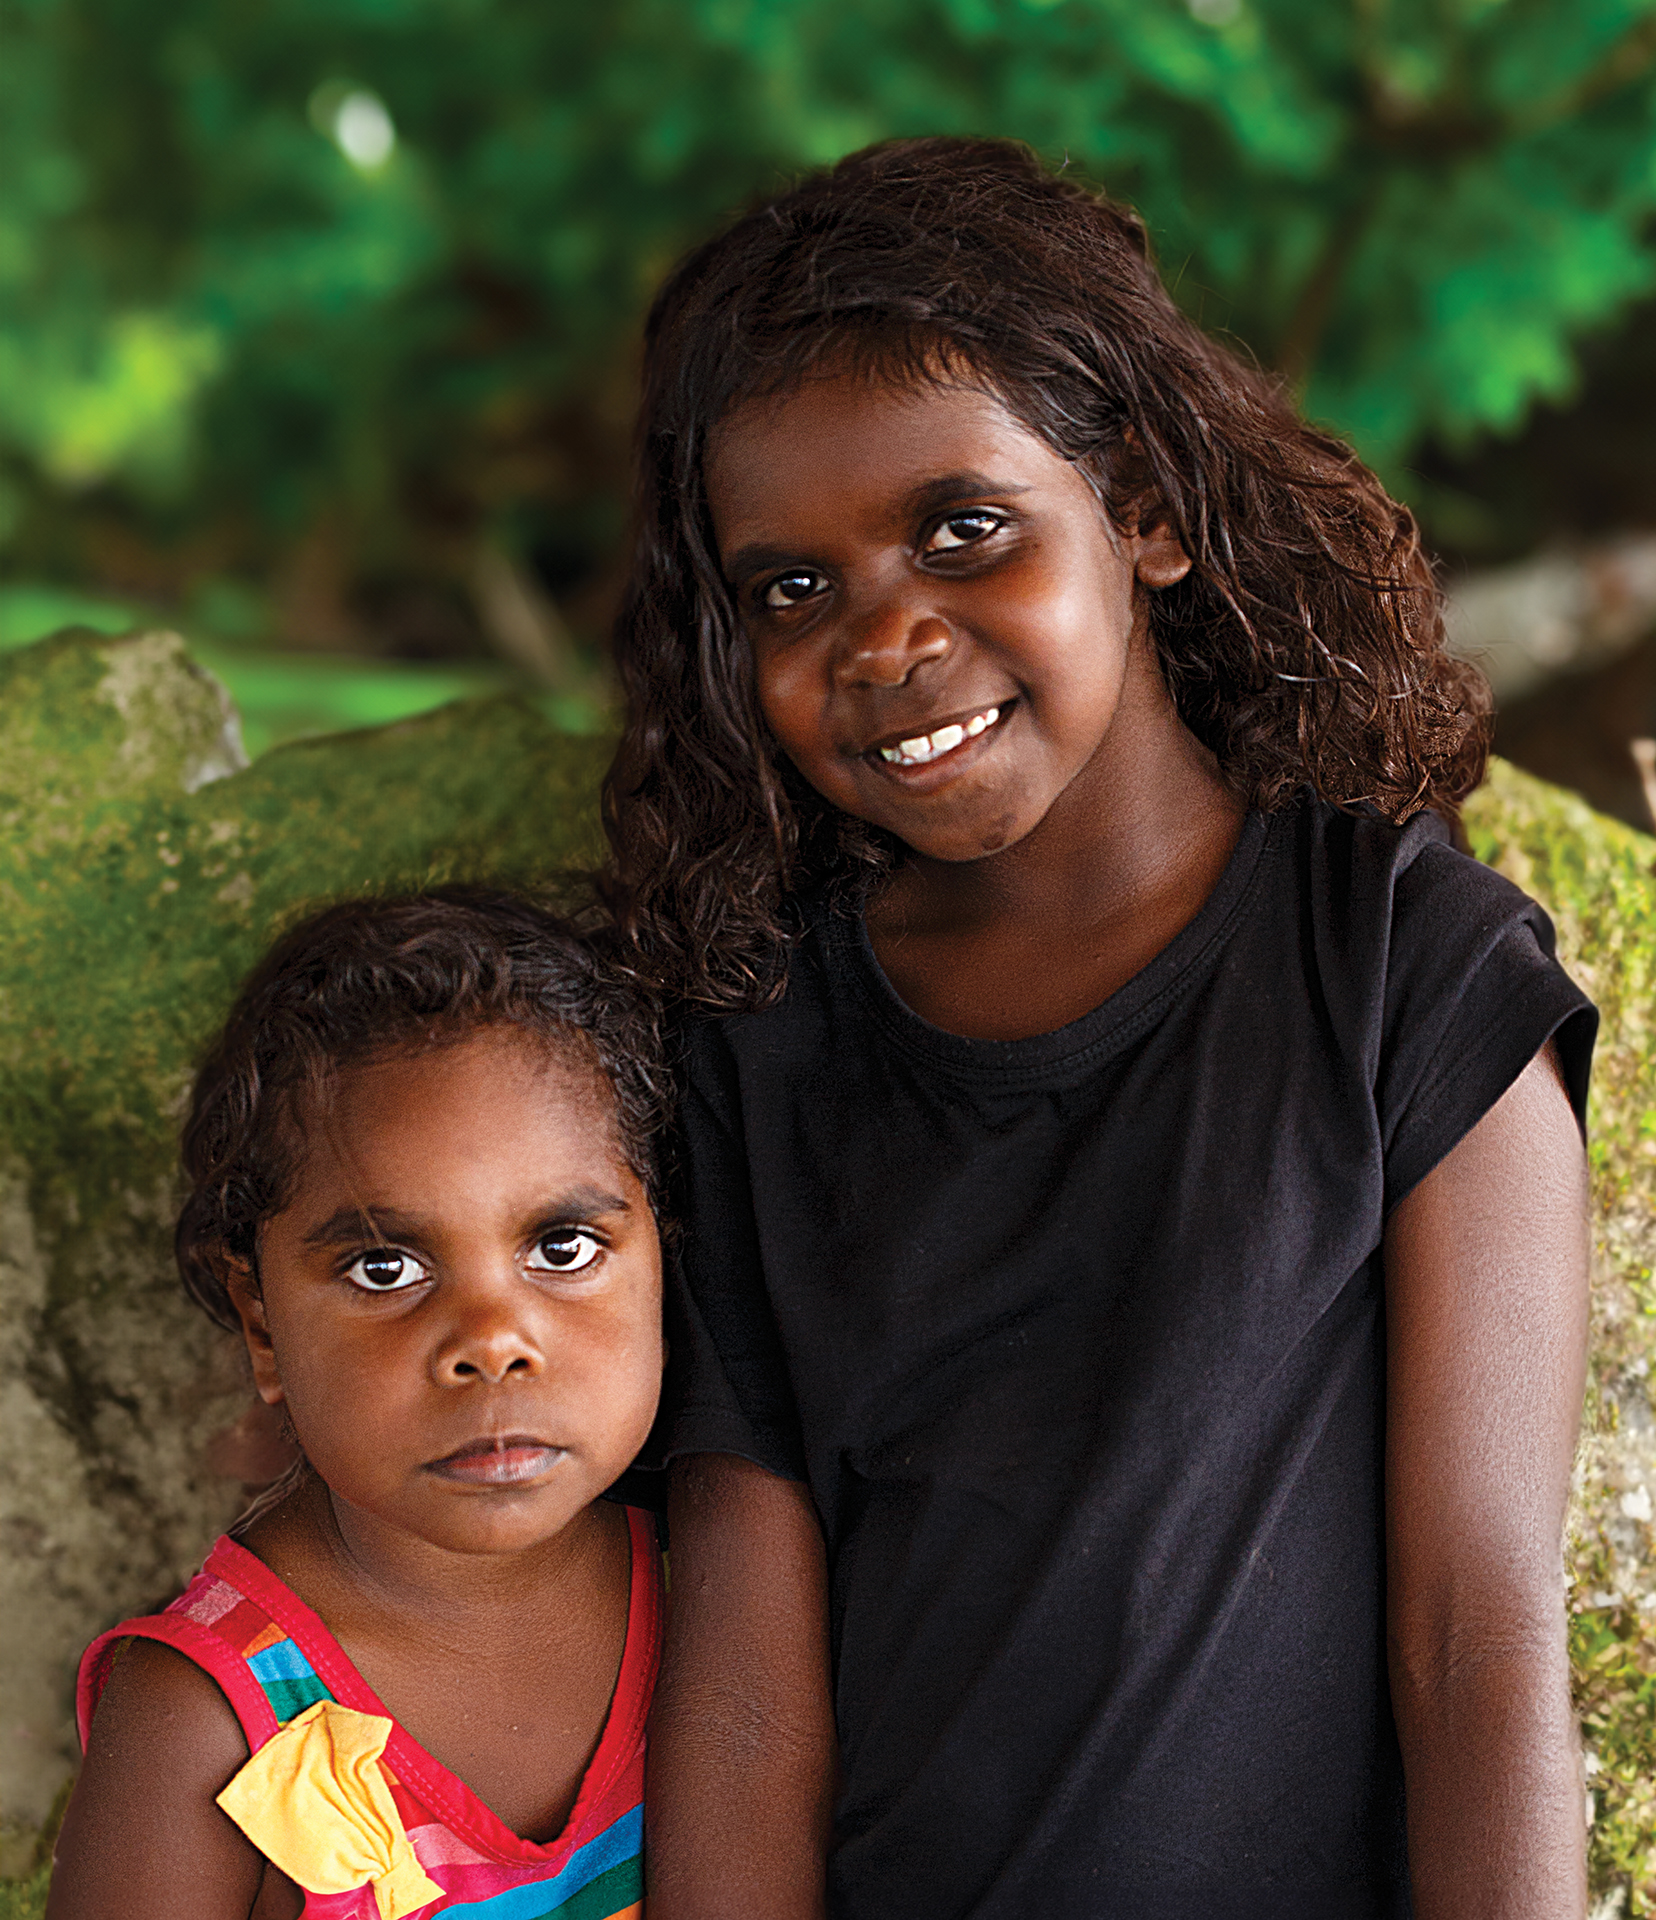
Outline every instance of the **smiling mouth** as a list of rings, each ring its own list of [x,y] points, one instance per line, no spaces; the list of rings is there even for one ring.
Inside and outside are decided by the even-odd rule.
[[[512,1486],[534,1480],[546,1473],[567,1450],[527,1435],[513,1435],[480,1437],[441,1459],[426,1464],[425,1471],[446,1479],[482,1486]]]
[[[881,761],[893,766],[912,767],[928,765],[957,750],[970,740],[978,738],[998,724],[1010,703],[983,708],[963,720],[948,723],[928,733],[920,734],[875,749]]]

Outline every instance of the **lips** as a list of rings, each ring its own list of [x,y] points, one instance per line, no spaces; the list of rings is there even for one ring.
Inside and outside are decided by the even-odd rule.
[[[904,768],[929,766],[980,738],[1000,723],[1012,703],[1004,702],[973,709],[923,731],[917,730],[897,738],[878,742],[867,751],[887,766]]]
[[[427,1464],[425,1470],[439,1477],[477,1486],[515,1486],[541,1478],[562,1457],[565,1449],[532,1436],[513,1434],[502,1436],[486,1436],[470,1442],[445,1457]]]

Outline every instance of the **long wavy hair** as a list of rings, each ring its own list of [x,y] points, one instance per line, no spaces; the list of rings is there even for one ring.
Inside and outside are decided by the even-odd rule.
[[[1446,652],[1440,594],[1412,517],[1341,442],[1301,421],[1281,384],[1202,332],[1167,295],[1137,215],[1005,141],[931,138],[888,142],[855,154],[756,207],[680,262],[648,317],[637,457],[636,554],[614,641],[628,719],[605,789],[610,905],[648,972],[674,993],[724,1011],[764,1004],[785,978],[795,895],[810,885],[865,890],[901,851],[889,837],[830,808],[782,757],[759,709],[749,649],[717,556],[703,472],[711,434],[740,405],[789,392],[815,372],[847,370],[897,384],[942,381],[981,388],[1086,477],[1116,525],[1168,523],[1193,564],[1181,582],[1149,595],[1149,627],[1177,710],[1248,805],[1274,810],[1307,784],[1341,808],[1368,803],[1396,822],[1427,806],[1452,816],[1485,770],[1491,703],[1482,675]]]

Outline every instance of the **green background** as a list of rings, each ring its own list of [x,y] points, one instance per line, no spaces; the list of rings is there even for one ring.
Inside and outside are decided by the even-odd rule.
[[[751,195],[877,136],[931,131],[1015,134],[1142,207],[1177,297],[1289,380],[1420,506],[1441,546],[1496,551],[1538,526],[1527,495],[1491,512],[1487,469],[1470,481],[1454,462],[1575,389],[1581,351],[1656,288],[1656,0],[617,0],[600,8],[555,0],[0,0],[0,578],[111,586],[212,639],[488,664],[476,586],[481,554],[505,552],[559,603],[588,655],[614,593],[637,317],[667,262]],[[1568,489],[1535,462],[1528,489],[1565,513]],[[1605,372],[1622,387],[1645,380],[1649,351]]]

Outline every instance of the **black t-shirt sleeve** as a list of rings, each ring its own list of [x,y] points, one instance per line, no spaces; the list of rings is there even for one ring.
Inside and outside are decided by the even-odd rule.
[[[680,1239],[664,1273],[668,1358],[661,1411],[640,1464],[659,1468],[675,1456],[711,1452],[736,1454],[786,1478],[805,1477],[797,1411],[765,1278],[732,1062],[714,1024],[697,1022],[688,1037],[673,1199]]]
[[[1555,959],[1553,926],[1542,908],[1501,876],[1441,843],[1432,823],[1404,836],[1417,842],[1413,858],[1401,863],[1394,886],[1377,1097],[1382,1133],[1387,1211],[1416,1186],[1490,1110],[1549,1039],[1555,1040],[1567,1090],[1583,1130],[1597,1012]]]

